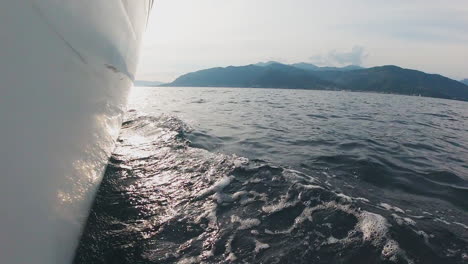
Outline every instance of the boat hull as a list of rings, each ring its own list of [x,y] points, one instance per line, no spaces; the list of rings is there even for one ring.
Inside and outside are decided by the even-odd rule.
[[[17,1],[1,1],[0,6],[0,148],[0,212],[0,263],[70,263],[88,214],[90,206],[118,134],[129,88],[132,84],[136,67],[140,42],[152,1],[138,0],[109,1],[105,0],[42,0],[30,1],[21,0]]]

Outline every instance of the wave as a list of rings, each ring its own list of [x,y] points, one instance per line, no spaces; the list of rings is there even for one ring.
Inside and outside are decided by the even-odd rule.
[[[322,178],[319,174],[313,175],[259,160],[252,160],[234,155],[211,152],[191,144],[189,138],[193,136],[191,127],[173,115],[149,116],[131,111],[124,123],[117,147],[108,167],[91,213],[75,259],[75,263],[318,263],[461,263],[468,260],[467,237],[441,227],[447,222],[460,230],[465,230],[462,222],[457,224],[431,214],[414,215],[415,212],[389,204],[343,193]]]

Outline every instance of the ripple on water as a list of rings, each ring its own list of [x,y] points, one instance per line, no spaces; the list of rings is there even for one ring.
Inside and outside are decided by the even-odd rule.
[[[75,259],[75,263],[261,263],[461,263],[466,256],[467,241],[443,228],[427,224],[431,219],[413,217],[403,208],[383,202],[376,204],[365,198],[355,197],[336,191],[318,175],[310,175],[294,170],[277,166],[258,160],[250,160],[241,157],[211,152],[191,146],[186,134],[190,127],[177,118],[169,116],[139,116],[134,112],[127,117],[114,155],[108,167],[89,219]],[[453,226],[463,227],[462,223]]]

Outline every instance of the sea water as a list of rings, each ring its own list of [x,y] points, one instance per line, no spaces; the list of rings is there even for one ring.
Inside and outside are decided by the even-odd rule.
[[[109,164],[90,216],[75,259],[75,263],[464,263],[468,261],[468,102],[383,94],[298,90],[229,88],[189,88],[135,87],[131,95],[129,108],[115,152]]]

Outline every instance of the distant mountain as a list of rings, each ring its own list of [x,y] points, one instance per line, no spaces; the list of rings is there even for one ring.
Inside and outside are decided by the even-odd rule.
[[[266,62],[259,62],[253,65],[258,66],[259,66],[263,67],[272,65],[273,64],[281,64],[281,63],[274,61],[270,61]]]
[[[468,86],[459,82],[437,74],[428,74],[423,72],[390,65],[370,68],[362,68],[358,66],[350,66],[341,68],[329,67],[319,67],[311,64],[303,63],[288,65],[275,62],[270,62],[259,64],[235,67],[213,68],[183,75],[166,86],[233,87],[289,88],[294,89],[340,90],[391,93],[409,95],[415,95],[468,101]]]
[[[362,91],[391,93],[409,95],[419,95],[423,96],[441,98],[461,100],[468,100],[468,87],[456,81],[437,74],[428,74],[420,71],[408,69],[404,69],[396,66],[390,65],[350,71],[316,71],[312,73],[320,79],[330,81],[348,90],[355,91]]]
[[[253,65],[258,66],[264,67],[269,66],[273,64],[278,64],[287,65],[306,70],[317,71],[328,71],[332,70],[341,71],[347,71],[352,70],[363,69],[362,67],[355,65],[351,65],[343,67],[320,67],[313,64],[301,62],[301,63],[288,64],[284,64],[274,61],[270,61],[266,62],[260,62]]]
[[[162,84],[163,84],[163,82],[153,81],[137,80],[135,80],[134,83],[135,86],[147,86],[149,87],[158,86]]]
[[[321,67],[308,63],[307,63],[301,62],[303,63],[299,63],[291,64],[291,66],[292,66],[306,70],[317,71],[346,71],[363,69],[362,67],[355,65],[351,65],[343,67]]]
[[[166,86],[192,86],[215,87],[249,87],[272,88],[310,89],[338,89],[334,83],[322,80],[315,76],[311,72],[291,66],[278,63],[272,63],[267,66],[250,65],[237,67],[231,66],[224,68],[213,68],[183,75]]]
[[[468,79],[465,79],[460,81],[466,85],[468,85]]]

